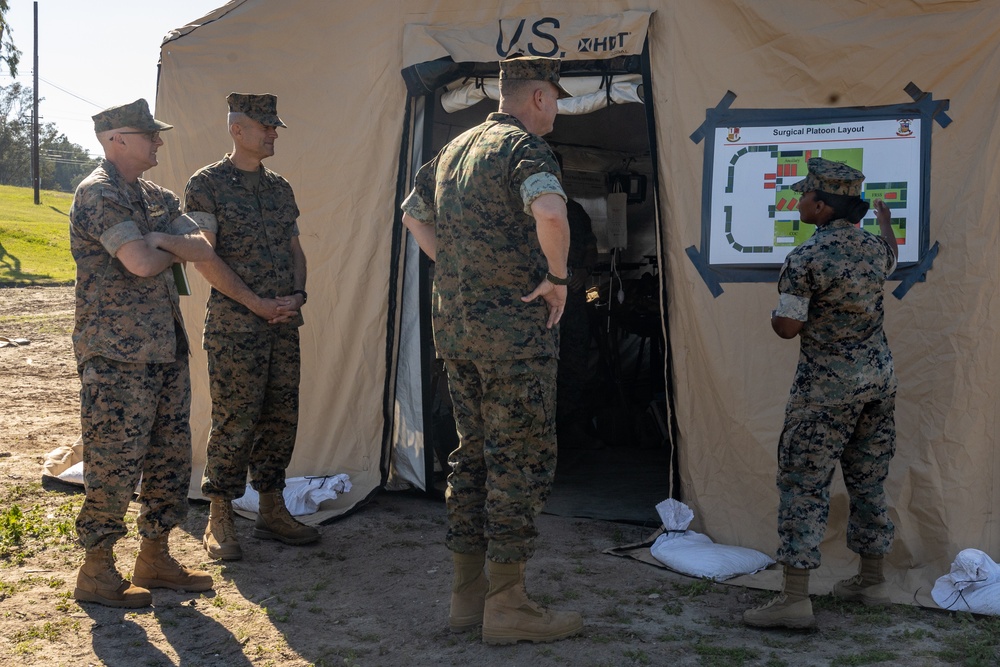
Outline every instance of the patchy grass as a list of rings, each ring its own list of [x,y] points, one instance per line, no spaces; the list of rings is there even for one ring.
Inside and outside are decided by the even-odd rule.
[[[675,583],[674,587],[678,595],[685,596],[691,598],[696,597],[717,591],[717,586],[715,582],[709,579],[699,579],[690,583]]]
[[[944,629],[949,630],[941,639],[946,648],[933,654],[943,661],[960,664],[969,667],[985,667],[1000,664],[1000,617],[991,616],[979,617],[963,612],[958,612],[950,618],[950,628],[943,622]]]
[[[51,336],[66,335],[71,334],[75,323],[73,310],[56,314],[48,313],[34,313],[11,315],[0,315],[0,330],[10,332],[15,331],[19,332],[29,330],[35,335],[43,334]]]
[[[836,667],[852,667],[864,665],[871,665],[889,662],[895,663],[897,656],[897,652],[880,649],[871,649],[866,651],[838,657],[833,660],[832,665]]]
[[[41,204],[35,206],[33,189],[0,185],[0,287],[35,285],[71,285],[75,279],[75,266],[69,247],[69,213],[73,194],[45,190],[40,193]]]
[[[44,650],[44,642],[58,642],[62,640],[64,633],[79,631],[80,621],[70,618],[65,618],[58,621],[31,625],[24,629],[16,632],[9,639],[14,645],[14,653],[21,656],[28,656]]]
[[[52,546],[70,546],[75,538],[74,522],[82,503],[82,498],[67,500],[53,509],[40,504],[26,505],[24,510],[20,504],[10,504],[0,510],[0,565],[9,564],[21,565],[34,553]]]
[[[747,664],[757,661],[759,654],[756,650],[740,647],[727,647],[706,643],[698,642],[693,649],[701,658],[701,665],[728,666],[735,666]]]

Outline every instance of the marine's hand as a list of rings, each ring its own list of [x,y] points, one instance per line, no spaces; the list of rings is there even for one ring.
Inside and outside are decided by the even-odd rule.
[[[271,323],[285,321],[291,317],[285,314],[280,308],[287,304],[280,299],[260,298],[253,310],[255,314]]]
[[[882,199],[875,199],[873,208],[874,208],[877,221],[881,224],[885,223],[887,224],[891,222],[891,213],[889,208]]]
[[[554,285],[546,279],[541,282],[531,293],[521,298],[522,302],[529,303],[540,297],[545,301],[549,316],[546,324],[547,328],[551,328],[558,324],[564,311],[567,295],[567,287],[564,285]]]
[[[183,260],[164,248],[164,244],[167,240],[167,235],[163,233],[153,231],[144,235],[143,239],[148,247],[152,250],[157,250],[170,253],[174,258],[172,263],[182,262]]]
[[[278,302],[275,317],[268,320],[270,324],[274,324],[291,321],[298,313],[303,300],[300,295],[295,294],[286,296],[275,297],[274,301]]]
[[[874,200],[874,208],[877,221],[879,225],[879,235],[889,244],[893,257],[898,259],[898,242],[891,224],[891,212],[889,206],[881,199]]]
[[[152,249],[160,249],[160,247],[165,235],[163,233],[154,231],[146,233],[143,237],[148,247]]]

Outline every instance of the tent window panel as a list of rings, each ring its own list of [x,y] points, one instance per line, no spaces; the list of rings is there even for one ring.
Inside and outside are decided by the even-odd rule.
[[[573,96],[559,100],[559,115],[579,115],[588,114],[612,104],[643,103],[643,89],[641,76],[632,74],[609,77],[563,77],[560,82]],[[497,79],[477,79],[459,80],[447,88],[440,98],[442,108],[448,113],[453,113],[470,107],[484,100],[499,101],[499,83]]]

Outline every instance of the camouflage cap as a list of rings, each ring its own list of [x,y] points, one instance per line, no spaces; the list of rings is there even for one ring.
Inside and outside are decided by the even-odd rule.
[[[791,189],[798,192],[820,191],[836,195],[861,196],[862,184],[865,178],[863,173],[845,164],[817,157],[808,159],[808,174],[806,178],[791,185]]]
[[[95,127],[95,133],[99,133],[120,128],[129,127],[142,131],[162,131],[172,129],[173,126],[153,118],[146,100],[141,98],[129,104],[112,107],[102,111],[92,117]]]
[[[561,62],[559,59],[531,56],[515,55],[499,62],[501,80],[532,80],[547,81],[555,85],[558,89],[560,98],[572,96],[569,92],[565,90],[560,82],[560,66]]]
[[[242,113],[261,124],[276,127],[287,127],[278,116],[276,109],[277,97],[272,94],[252,94],[231,92],[226,98],[230,112]]]

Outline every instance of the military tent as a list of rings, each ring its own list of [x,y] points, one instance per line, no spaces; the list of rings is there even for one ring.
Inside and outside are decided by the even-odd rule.
[[[628,392],[646,363],[650,405],[664,442],[656,492],[679,497],[695,510],[695,527],[719,542],[775,551],[776,444],[799,346],[775,337],[768,323],[780,260],[802,238],[787,187],[809,155],[828,154],[870,173],[867,194],[894,202],[902,266],[886,289],[886,325],[900,383],[897,404],[898,445],[888,484],[897,539],[889,561],[900,602],[923,589],[967,546],[999,554],[997,418],[1000,310],[991,310],[1000,282],[998,257],[1000,52],[1000,4],[957,0],[879,0],[808,4],[791,0],[501,0],[485,3],[433,0],[346,2],[235,0],[167,36],[162,46],[155,114],[173,124],[152,179],[180,192],[193,171],[228,151],[224,97],[231,91],[276,93],[285,123],[269,165],[293,183],[301,211],[300,226],[309,264],[300,432],[289,476],[349,473],[355,488],[326,512],[340,514],[385,485],[431,487],[436,463],[430,436],[437,392],[426,319],[426,266],[400,226],[398,206],[416,167],[453,135],[486,117],[498,59],[513,52],[563,57],[564,80],[580,84],[550,138],[566,155],[567,191],[590,201],[605,260],[594,279],[598,303],[652,278],[657,325],[632,337],[629,355],[617,348],[627,336],[604,339],[615,373],[603,399]],[[837,480],[824,549],[825,567],[846,571],[854,558],[843,545],[847,497]],[[204,355],[194,351],[192,420],[198,477],[210,424]],[[208,287],[197,278],[183,308],[193,340],[199,340]],[[627,495],[630,485],[608,464],[591,495]]]

